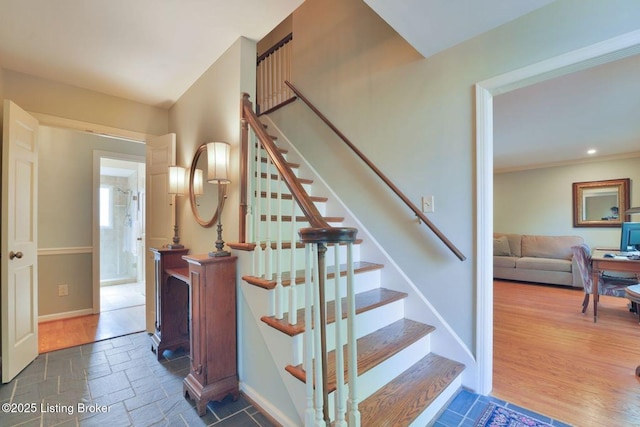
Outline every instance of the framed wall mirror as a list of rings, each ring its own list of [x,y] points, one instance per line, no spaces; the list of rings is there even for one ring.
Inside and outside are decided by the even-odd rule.
[[[630,178],[620,179],[598,181],[582,182],[573,183],[573,227],[620,227],[622,222],[630,220],[623,214],[630,206]]]
[[[207,166],[207,145],[202,143],[198,148],[193,158],[189,173],[189,197],[192,212],[196,221],[202,226],[207,228],[212,226],[217,222],[218,194],[218,189],[216,185],[208,185],[203,176],[206,176]],[[224,196],[221,205],[223,205],[225,200]]]

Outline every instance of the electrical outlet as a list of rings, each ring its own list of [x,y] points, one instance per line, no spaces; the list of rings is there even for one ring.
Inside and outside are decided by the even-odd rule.
[[[63,296],[67,296],[69,295],[68,290],[68,285],[66,284],[60,284],[62,285],[58,285],[58,296],[62,297]]]
[[[435,196],[432,195],[428,196],[423,196],[422,199],[422,209],[423,213],[430,213],[434,212],[434,197]]]

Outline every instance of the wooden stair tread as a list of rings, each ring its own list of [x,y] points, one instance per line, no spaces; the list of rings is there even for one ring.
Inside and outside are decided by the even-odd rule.
[[[248,283],[257,286],[267,289],[274,289],[276,285],[275,275],[271,278],[266,278],[251,276],[244,276],[241,278]],[[363,261],[353,262],[355,274],[381,269],[385,266],[381,264],[372,263]],[[295,283],[298,284],[304,283],[305,277],[304,270],[297,270],[295,274]],[[282,281],[283,286],[289,286],[291,282],[290,272],[283,272]],[[335,277],[335,266],[330,266],[326,268],[328,277],[330,279]],[[346,268],[346,264],[341,264],[339,272],[340,276],[346,276],[347,272]]]
[[[407,293],[382,288],[375,289],[360,293],[355,295],[356,315],[390,303],[407,297]],[[297,310],[297,323],[293,325],[289,324],[289,318],[288,313],[285,313],[283,319],[277,319],[273,316],[263,316],[261,320],[274,328],[291,336],[294,336],[305,331],[305,308],[301,308]],[[327,304],[327,323],[334,323],[336,318],[335,313],[335,301],[329,301]],[[347,300],[345,296],[342,300],[342,318],[347,319]]]
[[[298,176],[298,181],[303,184],[312,184],[314,180],[303,178],[299,178]],[[279,176],[276,174],[271,174],[270,177],[271,180],[278,180]],[[259,174],[262,179],[267,179],[267,173],[263,172]]]
[[[358,376],[362,375],[368,371],[435,330],[435,327],[407,319],[401,319],[357,340],[358,362]],[[329,393],[336,389],[335,350],[328,353],[327,369]],[[295,377],[304,382],[306,381],[306,373],[301,365],[294,366],[288,365],[285,369]],[[344,373],[346,382],[348,378],[348,368],[345,362]],[[345,361],[348,360],[346,346],[343,347]]]
[[[316,196],[309,196],[312,201],[315,202],[326,202],[328,201],[328,197]],[[292,200],[293,196],[289,193],[283,193],[280,195],[283,200]],[[272,192],[270,196],[271,199],[277,199],[278,195],[276,192]],[[261,199],[262,198],[267,198],[267,192],[263,190],[260,194]]]
[[[372,395],[359,404],[362,426],[400,425],[407,426],[431,404],[464,369],[464,365],[438,355],[430,353]]]
[[[329,223],[340,223],[344,221],[344,217],[323,217],[324,220]],[[282,215],[280,218],[282,222],[292,222],[292,215]],[[296,222],[300,222],[303,223],[308,222],[306,216],[295,216]],[[278,219],[277,215],[271,215],[271,221],[275,223]],[[261,215],[260,218],[261,221],[266,221],[268,215]]]

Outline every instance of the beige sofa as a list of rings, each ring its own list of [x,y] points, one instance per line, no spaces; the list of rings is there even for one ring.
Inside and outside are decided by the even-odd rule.
[[[494,233],[494,278],[578,287],[584,287],[576,263],[573,259],[571,247],[583,243],[583,238],[578,236],[551,236],[529,235]]]

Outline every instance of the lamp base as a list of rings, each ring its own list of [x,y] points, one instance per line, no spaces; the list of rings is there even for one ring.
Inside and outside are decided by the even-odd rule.
[[[231,256],[231,253],[227,251],[225,251],[219,250],[221,251],[209,252],[209,257],[222,257]]]

